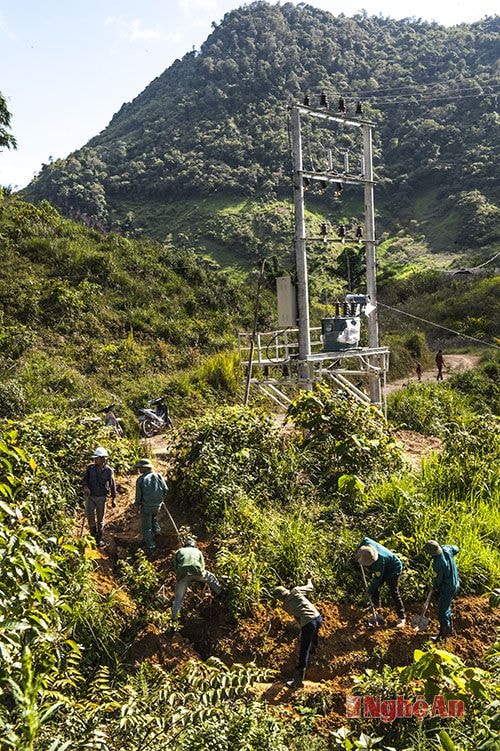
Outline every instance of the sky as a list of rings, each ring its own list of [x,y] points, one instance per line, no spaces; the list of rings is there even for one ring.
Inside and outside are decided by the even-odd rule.
[[[194,48],[198,49],[212,31],[212,22],[220,23],[225,13],[246,3],[234,0],[73,0],[0,0],[0,88],[12,116],[11,131],[17,140],[18,150],[0,150],[0,185],[10,185],[14,189],[23,188],[49,159],[65,157],[103,130],[124,102],[130,101],[177,59]],[[310,0],[308,4],[338,14],[353,15],[363,10],[370,14],[399,19],[415,17],[449,26],[475,21],[498,12],[498,0],[421,0],[417,3],[413,0]]]

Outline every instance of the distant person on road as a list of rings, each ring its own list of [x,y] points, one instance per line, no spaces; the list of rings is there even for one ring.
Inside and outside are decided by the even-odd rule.
[[[97,447],[91,457],[94,461],[87,468],[83,477],[83,490],[86,497],[86,514],[90,532],[94,537],[99,548],[105,547],[102,537],[106,500],[107,496],[111,495],[112,507],[116,507],[116,487],[113,469],[107,464],[108,452],[104,447]]]
[[[442,371],[444,365],[444,361],[442,351],[440,348],[435,359],[437,370],[437,381],[442,380],[443,380],[443,376]]]
[[[134,506],[140,511],[143,536],[149,559],[154,557],[156,547],[153,535],[161,533],[161,529],[157,519],[158,512],[167,495],[168,487],[162,475],[154,471],[153,465],[149,459],[144,458],[137,461],[136,468],[142,474],[136,479],[135,498]]]
[[[415,370],[416,376],[418,381],[421,381],[422,377],[422,367],[420,362],[418,361],[417,361],[415,366]]]
[[[440,626],[439,632],[435,637],[431,637],[433,641],[443,640],[453,632],[453,628],[451,604],[458,591],[460,584],[458,572],[454,558],[459,551],[458,546],[445,545],[441,546],[434,540],[428,540],[424,548],[425,552],[433,557],[433,568],[435,575],[433,582],[433,588],[438,597],[437,612]]]
[[[206,570],[203,554],[197,547],[196,542],[193,538],[188,537],[185,542],[184,546],[177,550],[173,558],[173,567],[176,574],[177,581],[175,591],[175,595],[171,614],[172,626],[170,630],[171,635],[174,631],[174,626],[178,619],[179,614],[185,595],[190,583],[194,581],[199,581],[208,584],[214,593],[218,596],[222,591],[222,586],[214,574]]]
[[[402,628],[406,625],[405,610],[399,590],[399,582],[403,566],[402,561],[395,553],[370,538],[365,537],[358,548],[355,556],[358,563],[364,568],[368,568],[373,575],[372,580],[368,588],[368,593],[374,607],[378,608],[380,604],[380,589],[385,581],[388,585],[398,618],[395,628]]]
[[[306,593],[312,592],[314,588],[310,574],[308,574],[306,584],[302,586],[297,586],[290,590],[282,586],[277,586],[273,592],[274,597],[282,602],[283,609],[299,621],[301,628],[299,654],[296,677],[286,684],[291,688],[302,688],[311,650],[318,645],[318,636],[322,621],[322,617],[318,610],[306,597]]]

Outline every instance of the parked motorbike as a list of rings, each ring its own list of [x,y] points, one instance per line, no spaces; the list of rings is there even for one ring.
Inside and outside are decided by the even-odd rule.
[[[152,406],[139,409],[138,414],[138,418],[140,426],[140,431],[143,436],[148,438],[165,430],[172,428],[173,424],[169,415],[169,411],[164,396],[157,399],[147,401],[147,403]]]

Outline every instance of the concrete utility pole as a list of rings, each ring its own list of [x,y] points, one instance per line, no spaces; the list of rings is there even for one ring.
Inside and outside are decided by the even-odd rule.
[[[338,185],[351,184],[364,186],[365,224],[366,279],[367,293],[371,303],[375,308],[368,317],[368,340],[369,349],[379,349],[378,324],[376,305],[376,253],[374,203],[374,187],[372,157],[372,123],[366,120],[348,117],[344,114],[335,114],[326,109],[318,109],[305,105],[294,105],[289,108],[290,114],[293,165],[293,178],[295,213],[295,254],[296,258],[299,353],[299,376],[303,388],[310,388],[312,383],[308,360],[311,353],[305,220],[303,179]],[[349,155],[345,154],[344,171],[334,174],[332,170],[331,155],[328,155],[328,171],[303,170],[300,113],[330,122],[361,129],[363,144],[361,160],[361,175],[350,174]],[[368,371],[371,403],[381,408],[380,356],[373,352],[374,363]]]
[[[300,113],[298,107],[291,107],[291,128],[293,156],[293,180],[295,211],[295,247],[297,282],[298,330],[299,344],[299,375],[302,381],[306,384],[306,388],[310,388],[309,375],[307,363],[307,357],[311,354],[309,308],[308,283],[304,207],[304,195],[302,173],[303,169],[300,118]]]
[[[372,304],[376,307],[376,263],[375,240],[374,192],[372,157],[372,130],[370,125],[363,124],[363,159],[365,171],[364,178],[365,230],[366,258],[366,275],[367,293]],[[368,343],[371,348],[379,348],[378,321],[377,309],[368,316]],[[381,387],[379,373],[372,373],[369,378],[371,403],[381,407]]]

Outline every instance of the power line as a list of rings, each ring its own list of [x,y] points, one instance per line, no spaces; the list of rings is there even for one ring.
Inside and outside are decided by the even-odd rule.
[[[499,256],[500,256],[500,252],[488,260],[475,267],[470,268],[466,269],[469,271],[473,271],[478,269],[484,266],[493,261]]]
[[[464,338],[466,338],[492,348],[500,349],[500,347],[494,344],[471,336],[436,323],[419,317],[383,303],[382,304],[378,299],[377,304],[398,313],[426,323],[435,327],[440,328]]]
[[[469,80],[474,81],[477,86],[498,86],[498,78],[490,79],[491,83],[484,80],[478,80],[478,76],[462,79],[459,84],[456,79],[447,81],[439,81],[417,84],[413,83],[405,86],[395,87],[381,87],[374,89],[361,91],[351,95],[354,97],[364,97],[373,94],[380,94],[383,92],[392,92],[403,91],[408,89],[410,90],[416,86],[419,88],[428,88],[442,86],[452,86],[458,83],[458,87],[459,89],[463,88],[463,83]],[[471,86],[465,87],[465,89],[474,88]],[[348,99],[352,97],[343,97]]]
[[[490,94],[483,92],[479,92],[475,94],[461,95],[453,96],[452,94],[433,97],[428,97],[420,96],[417,94],[407,96],[407,99],[379,99],[365,100],[373,105],[380,104],[380,105],[393,104],[406,104],[411,103],[411,99],[414,99],[416,104],[423,102],[427,102],[443,100],[460,100],[468,98],[476,98],[490,96],[496,96],[498,92],[493,92]]]
[[[417,90],[399,94],[383,94],[379,96],[375,94],[365,98],[365,101],[371,101],[374,99],[377,101],[381,101],[387,99],[421,97],[427,97],[434,98],[436,96],[444,96],[445,89],[433,92],[424,90],[420,91]],[[495,91],[500,88],[500,84],[495,86],[491,85],[485,86],[471,87],[464,89],[449,89],[450,95],[464,96],[481,95],[493,95],[499,92]],[[355,101],[357,97],[352,97],[353,101]]]

